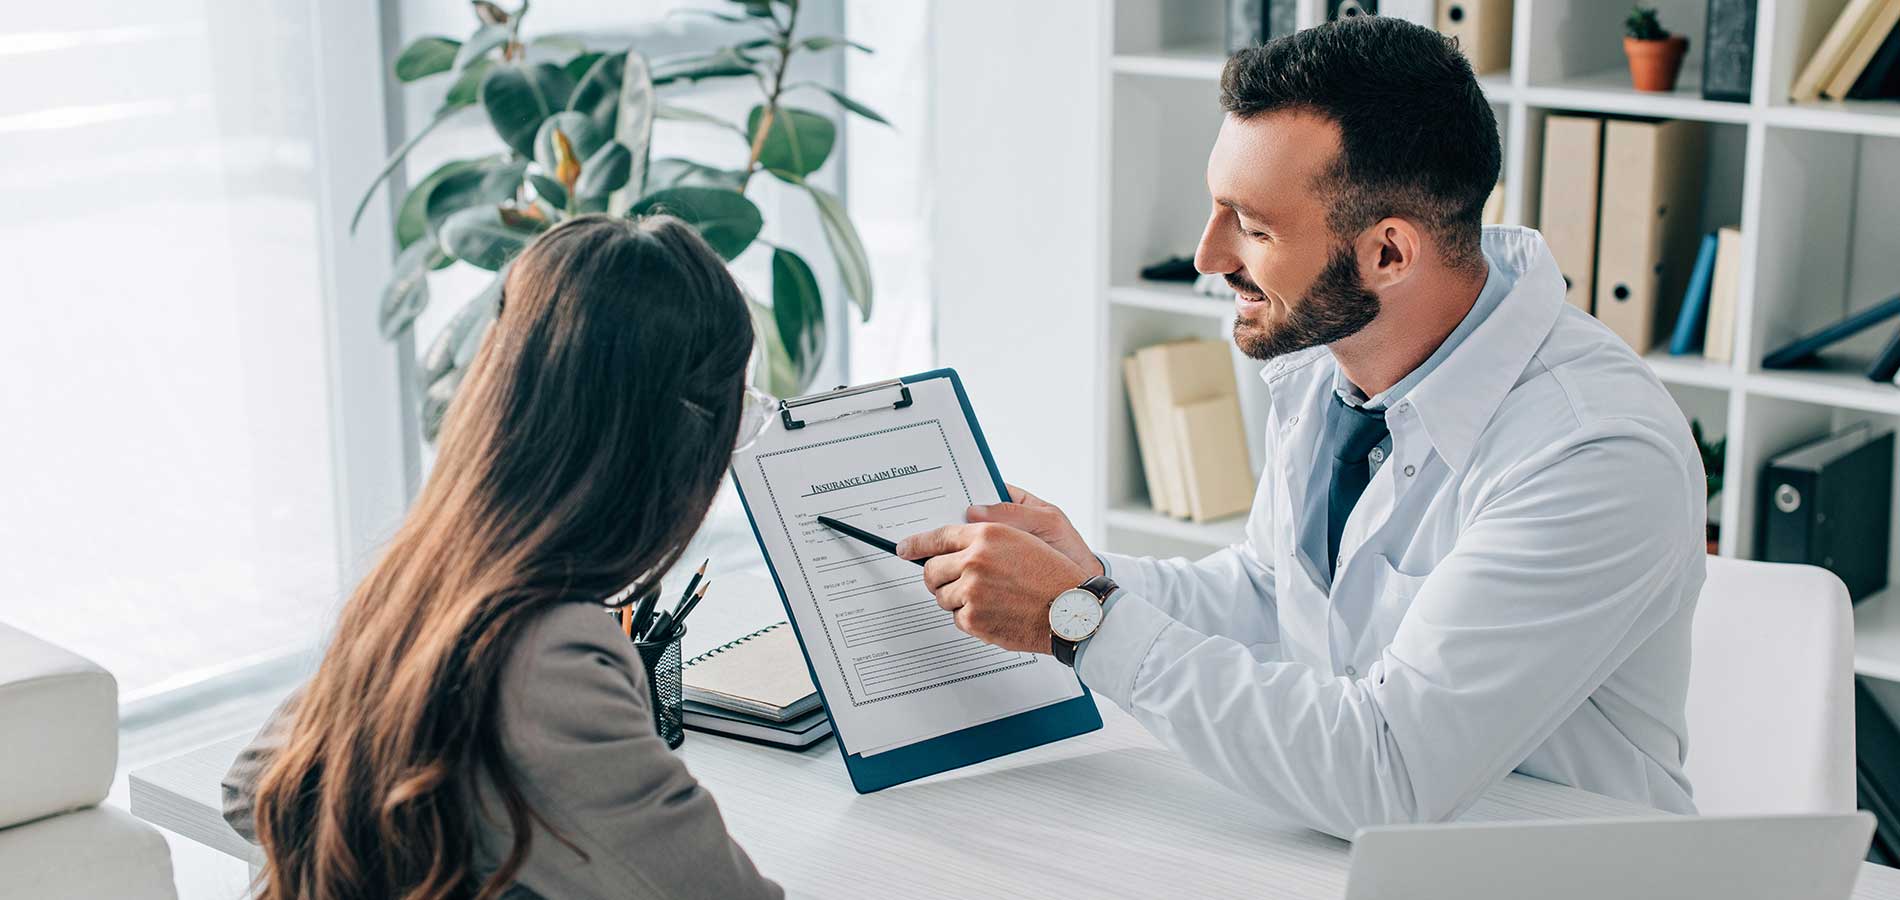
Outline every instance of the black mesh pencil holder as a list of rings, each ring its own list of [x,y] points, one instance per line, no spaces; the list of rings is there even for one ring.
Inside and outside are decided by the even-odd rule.
[[[682,664],[681,641],[686,631],[684,627],[674,628],[670,640],[638,642],[634,645],[646,671],[656,729],[669,748],[676,749],[684,742]]]

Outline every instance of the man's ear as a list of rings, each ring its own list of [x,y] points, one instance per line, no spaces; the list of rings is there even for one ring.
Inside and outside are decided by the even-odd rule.
[[[1358,247],[1363,281],[1372,290],[1382,292],[1403,282],[1416,270],[1423,244],[1423,236],[1414,224],[1402,218],[1390,217],[1381,220],[1362,234]]]

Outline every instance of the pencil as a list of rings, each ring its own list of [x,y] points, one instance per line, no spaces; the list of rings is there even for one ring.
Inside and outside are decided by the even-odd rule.
[[[673,610],[673,617],[676,621],[682,616],[681,611],[695,592],[707,570],[710,561],[709,557],[700,566],[683,591]]]
[[[681,609],[673,617],[673,623],[676,628],[682,625],[685,619],[693,610],[707,592],[710,586],[710,579],[705,584],[701,585],[696,593],[682,605]]]
[[[642,635],[659,597],[658,585],[647,588],[632,615],[630,636],[638,640]]]

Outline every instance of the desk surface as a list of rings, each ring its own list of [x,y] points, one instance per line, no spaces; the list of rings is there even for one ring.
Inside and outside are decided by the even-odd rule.
[[[917,898],[1097,896],[1259,897],[1264,889],[1279,897],[1335,900],[1343,896],[1350,844],[1308,830],[1276,824],[1260,808],[1193,771],[1117,709],[1105,704],[1100,732],[863,797],[852,792],[834,743],[827,739],[803,754],[693,732],[680,752],[693,772],[716,796],[730,828],[764,873],[801,895],[835,898],[904,896]],[[221,820],[219,779],[245,741],[231,740],[131,773],[132,810],[137,816],[227,853],[257,863],[256,848],[244,842]],[[1655,811],[1513,774],[1466,814],[1467,821],[1655,815]],[[1900,900],[1900,871],[1865,864],[1854,896],[1866,900]]]

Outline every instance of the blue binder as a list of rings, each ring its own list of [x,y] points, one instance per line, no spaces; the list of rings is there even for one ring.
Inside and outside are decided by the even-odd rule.
[[[1100,729],[1103,721],[1088,689],[1083,685],[1081,696],[865,757],[849,749],[847,735],[833,723],[837,745],[855,790],[863,794]],[[936,379],[949,379],[998,495],[1008,498],[1008,492],[955,369],[944,368],[889,381],[835,390],[780,402],[780,416],[788,430],[804,427],[803,411],[817,404],[863,396],[881,390],[900,388],[901,396],[890,408],[903,408],[911,405],[909,386]],[[735,478],[742,504],[805,656],[809,674],[829,715],[830,705],[794,613],[776,565],[766,553],[752,504]],[[864,414],[865,410],[851,410],[851,414]]]
[[[1702,349],[1705,330],[1712,275],[1716,260],[1718,241],[1718,233],[1710,232],[1703,237],[1669,346],[1670,355],[1686,355]]]

